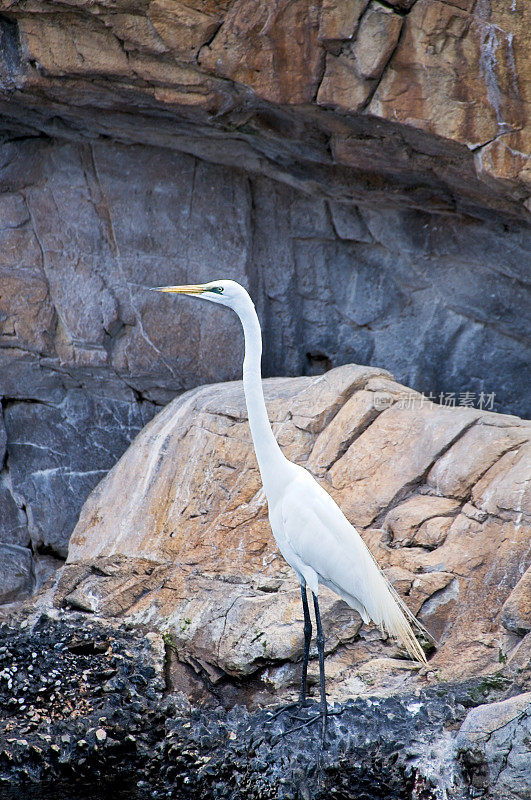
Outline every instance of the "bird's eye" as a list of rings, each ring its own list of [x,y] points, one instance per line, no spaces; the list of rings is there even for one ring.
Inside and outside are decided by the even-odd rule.
[[[218,286],[216,287],[212,287],[211,286],[210,291],[220,294],[223,294],[224,290],[224,287]]]

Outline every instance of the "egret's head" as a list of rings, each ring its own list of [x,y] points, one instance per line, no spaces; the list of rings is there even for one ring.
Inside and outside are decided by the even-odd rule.
[[[182,294],[207,300],[234,308],[243,297],[247,295],[246,290],[237,282],[230,280],[216,280],[203,284],[160,287],[156,287],[152,290],[161,292],[170,293]]]

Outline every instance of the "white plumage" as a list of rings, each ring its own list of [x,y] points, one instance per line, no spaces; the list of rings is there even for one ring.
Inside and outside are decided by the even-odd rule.
[[[421,629],[419,624],[391,586],[359,534],[332,498],[304,468],[292,464],[294,471],[293,479],[286,487],[280,508],[270,512],[270,521],[275,538],[285,559],[306,582],[314,594],[318,596],[318,583],[326,585],[359,613],[365,623],[372,621],[384,631],[396,638],[405,648],[411,657],[426,664],[424,652],[414,636],[409,619]]]
[[[271,429],[263,396],[260,368],[261,354],[261,330],[254,306],[244,287],[233,281],[221,280],[190,286],[162,287],[156,291],[179,293],[206,299],[232,308],[238,315],[243,326],[245,341],[245,355],[243,367],[243,381],[252,437],[269,508],[269,517],[274,537],[283,556],[296,572],[300,581],[305,621],[305,643],[300,701],[304,700],[306,693],[306,673],[311,632],[306,593],[306,584],[314,595],[321,682],[321,709],[324,735],[327,710],[324,689],[324,640],[317,601],[320,582],[335,592],[360,614],[365,623],[372,621],[402,644],[413,659],[426,664],[425,655],[415,637],[410,622],[423,629],[392,588],[358,533],[332,498],[306,469],[287,460],[281,451]]]

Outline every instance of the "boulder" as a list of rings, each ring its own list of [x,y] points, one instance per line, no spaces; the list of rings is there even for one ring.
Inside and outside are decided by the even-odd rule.
[[[267,3],[262,0],[0,0],[0,600],[15,626],[2,628],[0,694],[10,716],[0,727],[0,779],[15,795],[30,779],[49,791],[110,791],[123,777],[140,797],[146,795],[322,797],[382,794],[523,800],[524,690],[530,643],[526,566],[528,428],[519,418],[489,412],[526,413],[528,215],[530,200],[526,42],[529,4],[522,0],[388,0],[331,0]],[[416,671],[401,652],[330,593],[322,593],[330,696],[337,701],[355,695],[330,720],[330,750],[324,759],[311,727],[292,735],[288,718],[252,708],[295,696],[298,685],[302,622],[298,586],[274,548],[248,430],[240,385],[195,386],[240,378],[242,343],[237,320],[218,308],[201,317],[194,302],[149,294],[150,286],[212,279],[221,275],[237,279],[251,291],[264,329],[264,374],[305,376],[266,384],[274,427],[288,455],[308,467],[345,509],[405,600],[439,640],[427,670]],[[472,711],[454,743],[467,708],[501,693],[499,707]],[[57,574],[82,505],[104,475],[81,513],[66,566]],[[248,708],[189,710],[189,701]],[[141,432],[154,412],[187,391]],[[139,432],[137,441],[107,477],[108,472]],[[373,366],[332,370],[354,361]],[[318,673],[312,649],[311,684]]]
[[[498,800],[510,800],[528,797],[531,790],[528,744],[531,731],[531,693],[527,692],[502,701],[476,707],[469,712],[460,729],[457,738],[457,747],[460,759],[464,767],[468,784],[481,796]]]
[[[459,680],[492,673],[516,653],[524,629],[509,623],[508,599],[524,568],[529,531],[526,514],[525,475],[530,426],[517,418],[468,408],[455,409],[436,406],[375,368],[347,365],[320,376],[263,381],[273,431],[287,456],[312,470],[354,523],[393,584],[438,642],[427,669],[422,672],[372,626],[362,626],[360,618],[330,591],[322,590],[322,612],[327,640],[329,688],[331,698],[401,691],[437,680]],[[232,678],[253,680],[249,698],[290,697],[297,691],[298,672],[294,664],[302,655],[302,611],[296,578],[276,549],[267,518],[267,508],[251,442],[241,382],[196,388],[171,403],[146,426],[125,454],[87,499],[70,542],[67,563],[53,593],[54,605],[119,619],[142,628],[162,632],[171,646],[175,676],[185,663],[223,689]],[[474,430],[478,461],[465,469],[462,442]],[[446,486],[470,484],[467,495],[443,491],[428,476],[445,475]],[[506,447],[492,451],[493,429]],[[516,672],[526,667],[521,655],[513,662]],[[310,680],[317,679],[314,661]]]

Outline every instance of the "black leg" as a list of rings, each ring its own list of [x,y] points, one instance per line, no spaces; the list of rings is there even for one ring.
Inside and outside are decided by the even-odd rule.
[[[341,714],[343,709],[336,711],[328,711],[325,688],[324,653],[325,638],[322,626],[317,596],[312,593],[313,597],[317,631],[316,641],[318,650],[320,679],[320,711],[319,715],[304,719],[304,717],[292,716],[292,719],[302,720],[302,724],[281,733],[280,737],[293,733],[321,720],[321,746],[324,747],[325,743],[327,720],[328,716]],[[312,630],[306,593],[306,585],[301,583],[301,592],[305,621],[304,626],[305,642],[300,696],[299,701],[283,708],[273,714],[268,722],[271,722],[290,707],[303,705],[306,693],[306,685],[309,648]]]
[[[317,631],[316,639],[319,661],[320,685],[320,707],[322,723],[322,743],[324,744],[326,732],[326,724],[328,712],[327,706],[325,686],[324,655],[324,651],[325,639],[322,627],[317,596],[313,595],[314,607]]]
[[[306,582],[301,582],[301,593],[304,617],[304,650],[303,657],[301,681],[299,699],[299,703],[302,705],[306,700],[307,674],[309,654],[312,631],[312,627],[311,622],[307,597],[306,586]]]

